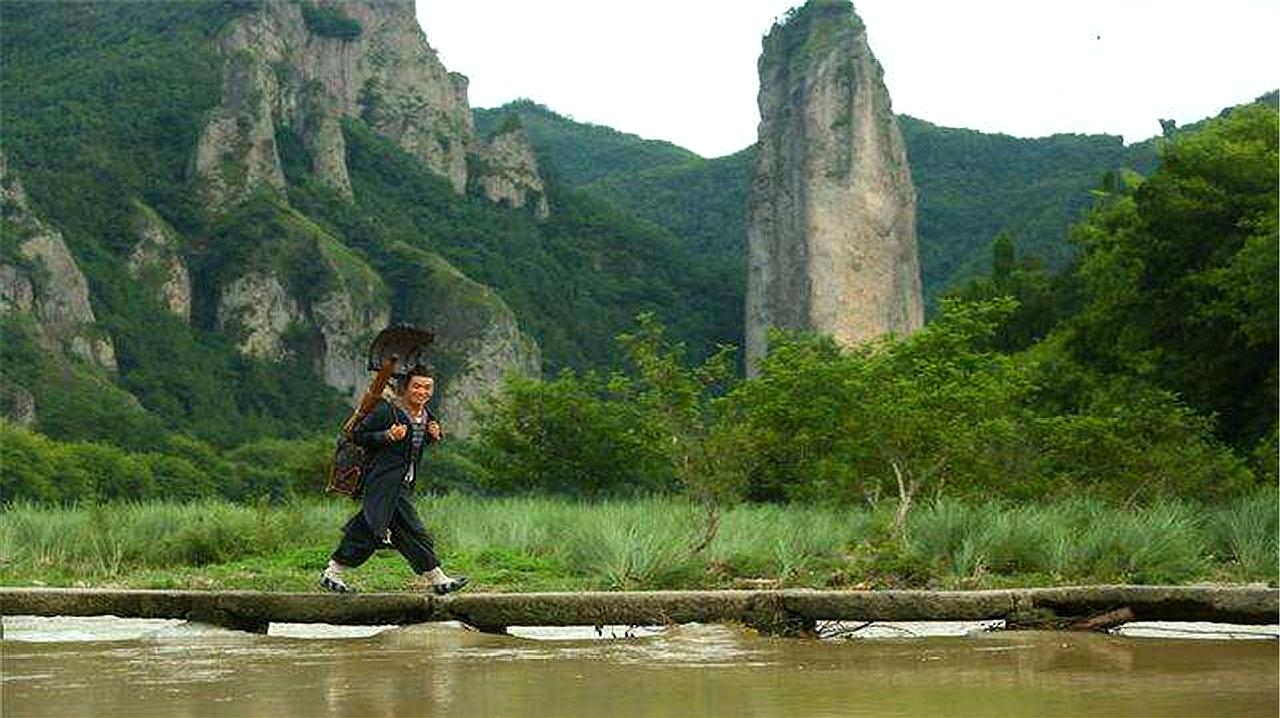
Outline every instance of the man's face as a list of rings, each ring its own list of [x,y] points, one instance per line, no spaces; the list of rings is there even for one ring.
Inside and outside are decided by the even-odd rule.
[[[425,405],[431,399],[434,389],[434,381],[431,377],[421,376],[412,376],[406,390],[407,399],[410,404],[417,406]]]

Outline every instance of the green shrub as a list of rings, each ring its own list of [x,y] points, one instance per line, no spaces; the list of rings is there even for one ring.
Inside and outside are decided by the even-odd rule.
[[[505,493],[538,491],[544,493],[590,497],[633,495],[670,486],[670,470],[658,448],[647,442],[640,427],[645,417],[632,405],[602,397],[598,381],[594,377],[580,378],[567,372],[554,379],[542,382],[515,377],[507,378],[502,393],[481,413],[477,439],[482,451],[480,456],[494,491]]]
[[[52,502],[61,498],[61,491],[54,481],[57,474],[53,460],[50,441],[41,435],[17,427],[6,420],[0,419],[0,499],[7,503],[19,499]]]
[[[1213,437],[1213,422],[1194,413],[1170,394],[1138,381],[1113,379],[1086,393],[1079,413],[1039,418],[1030,427],[1042,449],[1039,469],[1064,491],[1083,489],[1115,500],[1148,502],[1167,497],[1217,501],[1247,490],[1255,481],[1245,462]]]

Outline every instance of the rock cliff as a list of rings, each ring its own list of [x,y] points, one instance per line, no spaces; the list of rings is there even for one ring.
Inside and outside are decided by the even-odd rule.
[[[27,315],[34,319],[38,340],[43,349],[56,356],[74,357],[93,366],[113,372],[117,370],[114,344],[98,326],[90,301],[88,282],[58,230],[35,215],[20,179],[8,172],[4,156],[0,153],[0,202],[3,206],[3,244],[0,248],[0,314],[14,313]]]
[[[533,148],[525,132],[518,125],[504,128],[491,139],[484,154],[475,158],[473,162],[475,181],[480,187],[483,194],[491,201],[506,204],[513,208],[527,208],[541,220],[549,216],[549,205]]]
[[[235,18],[216,40],[224,64],[221,102],[207,120],[194,154],[193,169],[207,215],[222,219],[255,201],[274,205],[271,228],[243,264],[221,277],[216,293],[216,326],[233,337],[242,353],[273,360],[294,356],[308,357],[324,381],[357,399],[368,380],[363,355],[373,334],[389,322],[391,292],[373,270],[333,236],[284,203],[285,178],[277,139],[290,132],[305,149],[311,174],[348,200],[353,200],[342,122],[357,118],[447,179],[457,193],[471,191],[545,218],[549,210],[536,160],[522,132],[508,132],[489,145],[477,137],[468,103],[466,77],[446,70],[418,27],[410,0],[314,0],[307,2],[264,2]],[[424,272],[433,298],[429,312],[401,319],[436,329],[442,349],[458,356],[456,375],[442,377],[441,390],[454,433],[465,433],[470,423],[467,407],[475,397],[493,388],[506,370],[538,374],[538,351],[532,340],[517,329],[510,311],[493,292],[433,262]],[[495,309],[477,314],[471,310],[481,294],[493,300],[478,303]],[[453,312],[468,312],[468,320],[458,321]]]
[[[271,236],[270,241],[254,248],[231,273],[218,292],[215,321],[218,329],[232,337],[243,354],[278,361],[293,356],[307,360],[324,382],[356,400],[366,387],[365,355],[370,340],[390,319],[390,291],[372,268],[329,233],[283,203],[270,203],[258,217]]]
[[[464,438],[470,434],[477,401],[492,393],[507,373],[533,378],[540,376],[541,357],[537,344],[520,329],[512,311],[493,290],[468,278],[438,255],[405,246],[399,252],[402,260],[420,272],[419,288],[409,299],[405,319],[417,325],[431,328],[436,332],[437,340],[431,352],[439,378],[439,402],[443,423],[451,436]]]
[[[848,346],[887,333],[907,335],[924,323],[915,228],[915,195],[904,146],[883,80],[883,71],[868,47],[865,28],[847,0],[811,0],[774,27],[765,38],[759,64],[759,142],[748,213],[748,280],[745,324],[748,371],[752,373],[767,350],[766,335],[769,327],[818,331]]]
[[[341,125],[344,118],[359,118],[450,181],[456,192],[465,192],[474,163],[487,168],[491,183],[542,188],[535,162],[510,162],[510,148],[489,146],[477,139],[468,102],[466,77],[447,71],[417,25],[410,0],[314,0],[305,3],[267,2],[235,19],[217,40],[224,63],[222,102],[209,118],[199,141],[193,164],[205,205],[214,215],[248,198],[258,188],[284,189],[284,177],[276,137],[286,128],[298,137],[308,152],[312,174],[349,200],[352,195]],[[486,191],[486,195],[521,207],[526,192]]]
[[[159,302],[173,313],[189,323],[191,319],[192,291],[190,272],[183,255],[180,235],[150,207],[135,199],[132,204],[133,212],[130,219],[130,226],[137,240],[127,260],[127,268],[133,279],[146,285],[154,294]]]

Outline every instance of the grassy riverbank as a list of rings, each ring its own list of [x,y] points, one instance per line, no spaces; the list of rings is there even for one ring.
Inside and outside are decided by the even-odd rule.
[[[945,502],[914,510],[906,543],[889,538],[893,507],[876,510],[840,510],[798,505],[742,505],[723,513],[716,538],[702,552],[692,552],[707,528],[701,511],[683,501],[657,498],[589,503],[539,498],[484,499],[455,495],[420,500],[419,509],[437,541],[447,572],[469,574],[478,590],[509,591],[605,589],[724,588],[748,586],[972,588],[1089,583],[1277,582],[1277,491],[1268,490],[1217,507],[1168,502],[1134,509],[1085,500],[1030,506],[971,505]],[[354,505],[338,500],[307,500],[278,505],[243,505],[224,502],[118,504],[66,508],[14,505],[0,512],[0,584],[152,588],[310,590]],[[405,590],[416,581],[398,554],[382,551],[352,577],[362,590]]]

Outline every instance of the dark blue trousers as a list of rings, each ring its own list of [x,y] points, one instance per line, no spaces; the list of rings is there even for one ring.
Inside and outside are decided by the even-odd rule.
[[[377,507],[379,511],[369,511],[367,506],[349,520],[344,526],[342,539],[331,557],[343,566],[354,567],[362,565],[379,548],[384,547],[385,529],[389,528],[391,543],[406,559],[417,575],[432,570],[440,565],[434,550],[434,542],[419,518],[412,502],[412,492],[406,489],[399,492],[391,502],[382,503]],[[385,528],[379,531],[370,525],[370,513]]]

